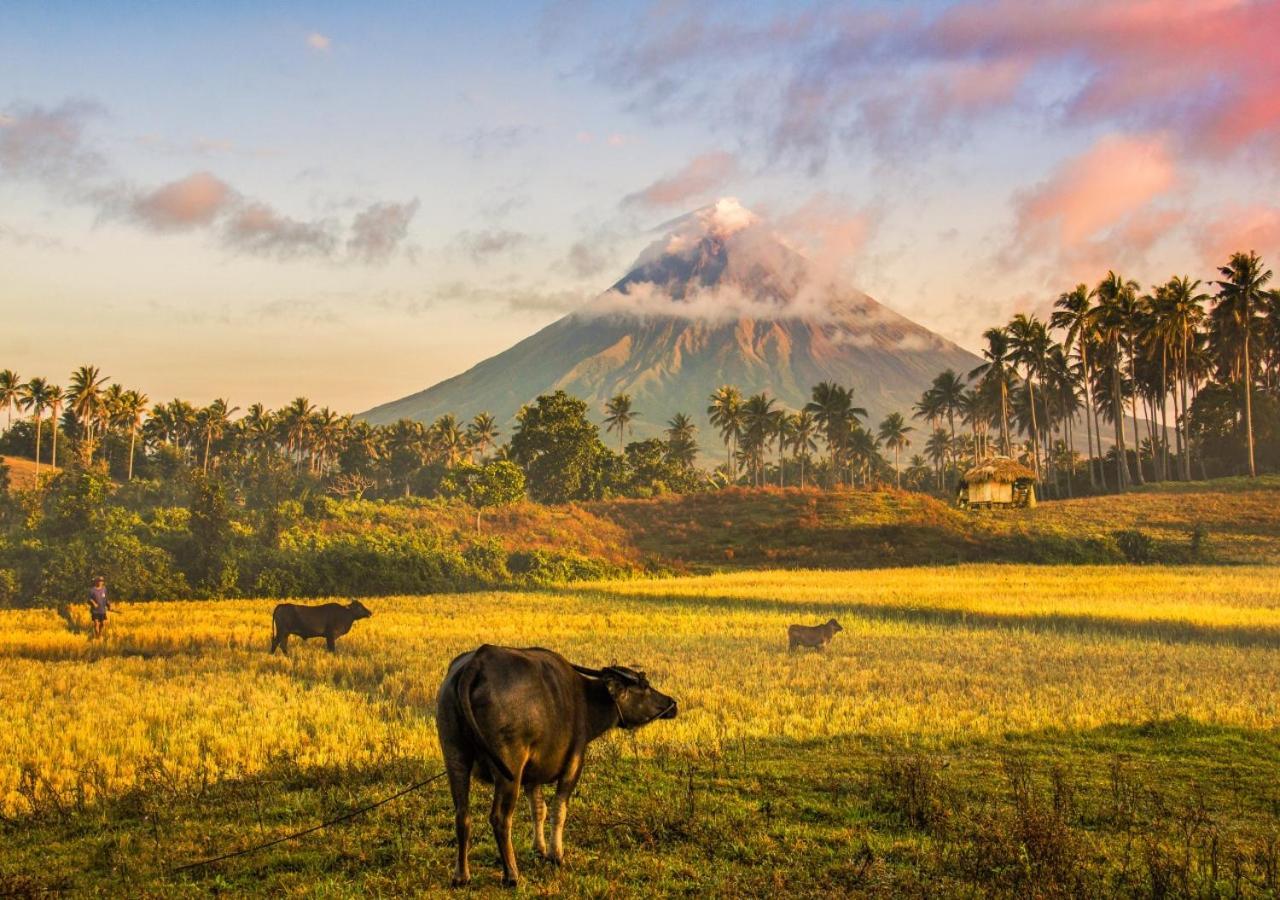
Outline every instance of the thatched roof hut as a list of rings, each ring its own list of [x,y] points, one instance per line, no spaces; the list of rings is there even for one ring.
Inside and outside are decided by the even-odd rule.
[[[964,473],[957,487],[957,504],[964,507],[983,506],[1034,506],[1036,502],[1034,487],[1035,483],[1035,473],[1011,458],[999,456],[985,460]]]

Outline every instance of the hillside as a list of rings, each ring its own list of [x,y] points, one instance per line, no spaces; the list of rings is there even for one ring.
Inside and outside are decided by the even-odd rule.
[[[26,489],[34,486],[36,475],[34,460],[11,456],[4,456],[0,459],[10,470],[10,487],[14,489]],[[58,472],[59,468],[52,467],[43,462],[39,469],[41,476]]]
[[[678,569],[796,566],[832,568],[851,568],[981,561],[1040,562],[1118,562],[1126,559],[1114,539],[1117,530],[1139,529],[1156,543],[1152,553],[1164,560],[1233,563],[1280,563],[1280,476],[1255,480],[1230,479],[1187,485],[1154,486],[1133,494],[1044,503],[1031,510],[966,512],[924,495],[894,492],[748,491],[740,490],[639,501],[622,500],[588,505],[589,511],[621,526],[643,556]],[[1192,550],[1192,534],[1198,523],[1203,531],[1198,552]]]
[[[1150,487],[1128,494],[1043,503],[1033,510],[962,511],[927,495],[892,491],[728,490],[694,495],[549,506],[524,503],[485,516],[482,539],[494,541],[506,552],[561,554],[598,561],[616,570],[694,572],[782,566],[837,569],[949,564],[961,562],[1118,563],[1128,559],[1114,537],[1117,531],[1137,529],[1152,540],[1152,561],[1280,564],[1280,475],[1250,480],[1241,478]],[[473,513],[458,504],[420,502],[411,506],[365,502],[334,504],[331,517],[299,526],[329,536],[430,531],[461,547],[475,540]],[[1202,528],[1198,550],[1191,546],[1196,524]]]
[[[380,425],[406,417],[425,422],[449,412],[465,419],[486,410],[508,429],[519,408],[541,394],[561,388],[587,401],[598,422],[607,399],[620,393],[631,394],[636,412],[634,437],[652,437],[679,411],[693,416],[706,440],[715,433],[705,418],[709,394],[723,384],[737,385],[746,395],[764,391],[792,409],[805,404],[814,385],[826,380],[853,387],[856,404],[866,408],[874,422],[890,412],[908,412],[935,375],[949,367],[964,375],[980,362],[977,357],[818,268],[750,212],[728,199],[672,222],[668,233],[649,247],[622,278],[592,302],[472,369],[420,392],[367,411],[361,417]]]

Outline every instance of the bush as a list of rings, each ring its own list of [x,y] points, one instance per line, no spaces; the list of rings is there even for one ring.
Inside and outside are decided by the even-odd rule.
[[[1113,537],[1117,545],[1128,562],[1134,564],[1147,564],[1155,561],[1155,544],[1151,537],[1137,529],[1126,529],[1113,532]]]

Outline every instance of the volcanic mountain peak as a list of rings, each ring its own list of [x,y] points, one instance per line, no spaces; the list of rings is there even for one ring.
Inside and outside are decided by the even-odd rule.
[[[859,403],[876,416],[893,411],[908,411],[935,374],[947,367],[966,372],[979,362],[973,355],[886,307],[810,262],[762,219],[729,197],[670,222],[619,281],[590,303],[468,371],[424,391],[369,411],[365,416],[376,423],[406,417],[429,421],[448,411],[465,418],[485,410],[509,427],[519,408],[541,394],[561,388],[586,400],[596,412],[615,394],[631,393],[640,413],[634,433],[641,438],[660,433],[662,425],[674,412],[690,413],[708,430],[703,413],[710,393],[723,384],[734,384],[747,393],[765,391],[789,407],[803,406],[813,385],[826,380],[854,387]]]

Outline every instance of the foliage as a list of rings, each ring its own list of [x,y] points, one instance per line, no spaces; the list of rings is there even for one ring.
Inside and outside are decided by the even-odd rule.
[[[512,459],[524,469],[530,495],[542,503],[562,503],[574,500],[598,499],[605,494],[607,464],[610,454],[599,439],[597,428],[587,418],[587,404],[561,391],[539,397],[534,403],[523,408],[517,416],[517,428],[510,445]]]

